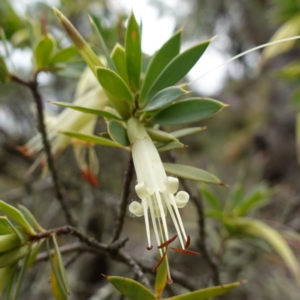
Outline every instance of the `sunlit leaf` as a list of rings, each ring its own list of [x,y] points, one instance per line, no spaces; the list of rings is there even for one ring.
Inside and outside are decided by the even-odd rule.
[[[142,64],[141,38],[140,33],[140,29],[138,24],[132,11],[129,18],[126,31],[125,40],[125,54],[127,71],[130,89],[135,92],[139,89],[140,80],[140,76]]]
[[[243,284],[243,282],[237,282],[235,283],[227,284],[220,286],[211,287],[181,295],[165,299],[167,300],[204,300],[213,298],[224,294],[227,293]]]
[[[54,53],[56,45],[55,40],[49,35],[47,35],[39,40],[36,45],[34,49],[34,55],[36,64],[38,69],[42,69],[45,67],[47,67]]]
[[[138,282],[129,278],[114,276],[106,276],[106,278],[120,293],[126,297],[127,297],[132,300],[157,300],[156,296],[144,286]]]
[[[180,48],[182,29],[180,29],[154,54],[151,60],[148,65],[143,82],[141,89],[141,94],[139,100],[142,104],[143,103],[148,92],[151,86],[163,70],[171,60],[179,54]]]
[[[117,43],[112,51],[111,56],[112,60],[113,60],[118,72],[118,73],[124,81],[128,84],[128,78],[126,64],[125,54],[125,50],[121,45]]]
[[[108,121],[108,130],[109,134],[112,139],[112,140],[121,145],[126,147],[130,146],[130,142],[129,142],[127,134],[127,130],[118,122],[114,121],[110,121],[109,123]]]
[[[152,117],[150,121],[151,123],[163,125],[176,125],[189,123],[203,120],[213,115],[223,109],[226,105],[218,101],[212,99],[206,98],[191,98],[186,100],[175,103],[166,108],[161,110]]]
[[[202,182],[210,183],[214,184],[223,185],[223,184],[217,177],[213,175],[208,172],[201,169],[189,166],[179,164],[167,163],[163,163],[166,172],[186,179]]]

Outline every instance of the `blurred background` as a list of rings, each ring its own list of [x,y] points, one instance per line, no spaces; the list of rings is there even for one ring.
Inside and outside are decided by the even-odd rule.
[[[8,68],[24,79],[30,79],[32,75],[32,49],[27,27],[40,34],[44,27],[64,45],[72,44],[65,35],[52,10],[52,6],[59,8],[97,51],[97,39],[90,27],[88,14],[92,14],[98,18],[105,40],[111,51],[116,41],[122,39],[127,17],[131,8],[142,23],[143,40],[142,47],[146,57],[152,55],[174,31],[184,26],[182,49],[202,40],[217,36],[199,62],[187,76],[187,81],[194,81],[192,88],[199,96],[214,98],[230,105],[219,114],[194,126],[208,126],[199,135],[182,139],[189,148],[173,152],[179,162],[209,170],[232,188],[210,187],[209,192],[214,193],[221,204],[231,195],[236,182],[242,180],[245,193],[262,185],[268,199],[254,211],[249,210],[249,217],[258,219],[275,228],[290,230],[294,233],[300,230],[299,208],[300,204],[300,170],[297,161],[297,144],[296,117],[298,113],[299,90],[299,43],[295,42],[286,49],[280,48],[272,58],[264,59],[261,51],[253,52],[215,70],[203,78],[197,79],[229,58],[258,45],[268,42],[274,34],[284,26],[288,27],[285,37],[299,34],[300,0],[198,0],[174,1],[146,0],[141,1],[111,0],[49,0],[45,1],[19,0],[2,0],[0,4],[0,25],[4,30],[7,42],[0,41],[0,54],[4,57]],[[22,156],[16,147],[24,144],[37,133],[35,110],[30,92],[26,88],[7,82],[0,85],[0,199],[12,204],[22,203],[32,211],[44,228],[52,228],[66,224],[58,203],[54,200],[51,177],[39,168],[30,174],[27,172],[35,159]],[[249,282],[224,299],[283,299],[294,300],[299,299],[299,288],[282,260],[264,240],[243,237],[228,239],[222,224],[207,216],[207,246],[211,255],[218,262],[222,284],[245,279]],[[68,204],[79,223],[80,228],[104,242],[108,242],[117,212],[128,155],[125,151],[96,146],[100,167],[98,187],[93,187],[82,180],[71,147],[56,159],[56,164],[63,188],[67,195]],[[132,272],[126,267],[107,258],[83,253],[75,258],[71,255],[64,256],[72,295],[71,299],[122,299],[102,277],[101,273],[132,277]],[[81,59],[69,64],[67,69],[56,74],[40,73],[38,79],[46,110],[51,114],[59,113],[61,109],[48,103],[49,100],[73,102],[78,78],[85,66]],[[27,274],[21,299],[52,299],[49,283],[50,277],[49,265],[40,261]],[[211,283],[208,268],[202,258],[175,255],[170,258],[172,266],[201,288]],[[124,249],[144,261],[157,259],[145,251],[146,241],[143,220],[133,218],[128,215],[121,236],[130,238]],[[194,208],[192,203],[182,211],[182,216],[195,247],[198,234],[197,217]],[[186,292],[179,284],[175,283],[167,288],[165,296]],[[286,238],[295,254],[299,253],[300,239]],[[100,132],[104,125],[99,119],[94,132]],[[191,188],[200,193],[200,187],[190,182]],[[73,239],[64,237],[60,241],[62,245]],[[133,192],[129,199],[138,199]],[[154,278],[150,273],[149,277],[152,282]]]

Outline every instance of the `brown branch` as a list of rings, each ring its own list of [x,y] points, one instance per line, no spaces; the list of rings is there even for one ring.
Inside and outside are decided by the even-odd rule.
[[[130,192],[130,186],[133,178],[134,172],[133,162],[131,152],[128,161],[127,168],[124,175],[123,188],[122,196],[119,207],[118,216],[115,225],[112,239],[111,241],[113,242],[119,239],[123,226],[125,217],[126,215],[126,211],[128,203],[128,199]]]
[[[53,181],[55,194],[57,199],[60,203],[68,224],[73,225],[76,223],[74,222],[63,195],[57,171],[55,167],[54,161],[51,150],[51,146],[49,141],[47,137],[46,125],[45,124],[43,109],[43,104],[41,96],[38,90],[38,84],[37,80],[38,72],[36,72],[35,76],[33,81],[29,81],[27,82],[15,76],[11,76],[11,80],[26,87],[30,89],[34,99],[36,106],[37,110],[38,122],[38,128],[42,136],[42,140],[47,159],[47,161]]]

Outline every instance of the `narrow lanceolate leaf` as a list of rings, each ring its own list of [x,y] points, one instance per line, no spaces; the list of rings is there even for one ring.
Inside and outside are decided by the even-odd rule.
[[[43,229],[32,214],[25,206],[18,204],[18,207],[20,211],[31,226],[36,230],[42,232],[46,230],[44,229]]]
[[[227,293],[243,284],[245,282],[237,282],[235,283],[227,284],[220,286],[211,287],[185,294],[165,299],[167,300],[204,300],[213,298],[224,294]]]
[[[106,278],[120,293],[126,297],[127,297],[132,300],[157,300],[156,296],[144,286],[138,282],[129,278],[114,276],[106,276]]]
[[[8,284],[13,274],[16,269],[17,265],[15,264],[8,266],[4,268],[0,268],[0,298],[2,295],[4,290]]]
[[[13,250],[8,251],[0,254],[0,268],[2,268],[10,265],[15,263],[19,260],[25,256],[26,256],[30,249],[30,246],[26,245],[22,246]]]
[[[109,120],[122,120],[113,114],[105,111],[96,109],[92,109],[87,107],[78,106],[73,104],[64,102],[60,102],[50,101],[51,104],[57,105],[63,107],[65,107],[85,113],[92,114],[97,116],[106,118]]]
[[[141,89],[141,94],[139,100],[140,103],[143,103],[148,92],[150,88],[154,82],[163,70],[168,64],[171,60],[179,54],[180,48],[182,29],[181,29],[175,33],[154,55],[148,65],[143,82]]]
[[[114,107],[122,117],[126,120],[131,117],[131,112],[133,108],[134,100],[133,96],[129,88],[123,79],[116,73],[106,68],[97,68],[97,78],[111,102]]]
[[[167,143],[174,142],[178,141],[175,137],[168,133],[164,131],[158,130],[159,129],[146,128],[147,132],[153,141],[163,143]]]
[[[37,256],[38,255],[45,240],[46,239],[43,239],[39,241],[34,245],[32,247],[32,251],[30,253],[30,257],[28,263],[28,268],[31,268],[34,264],[36,260]]]
[[[110,69],[116,72],[117,70],[115,65],[112,59],[111,58],[105,42],[103,38],[99,26],[98,28],[98,23],[95,17],[93,16],[89,16],[91,24],[99,39],[101,47],[105,55],[108,65]]]
[[[0,216],[0,235],[10,234],[10,233],[14,232],[11,227],[10,223],[7,218],[6,216]]]
[[[78,49],[74,46],[70,46],[60,50],[56,53],[53,56],[50,62],[50,64],[55,64],[59,63],[68,62],[72,60],[77,56],[79,55],[79,53]]]
[[[185,148],[185,145],[183,143],[177,142],[171,142],[169,143],[168,143],[156,145],[157,146],[157,150],[160,152],[164,152],[172,150],[181,149]]]
[[[300,271],[298,262],[290,247],[288,245],[284,238],[275,230],[261,221],[245,218],[238,218],[234,220],[234,224],[243,234],[247,234],[251,236],[258,237],[265,239],[281,257],[287,266],[295,277],[298,283],[300,283]]]
[[[185,89],[184,91],[185,85],[180,85],[182,86],[177,86],[169,87],[165,89],[162,90],[155,95],[154,95],[152,99],[150,99],[147,105],[141,112],[152,111],[164,108],[165,106],[169,105],[176,100],[180,98],[180,97],[189,93]]]
[[[187,128],[171,132],[170,134],[175,137],[178,138],[182,137],[196,133],[197,133],[206,129],[206,127],[204,126],[200,127],[195,127]]]
[[[165,288],[167,281],[167,268],[166,259],[164,259],[158,268],[156,273],[155,288],[155,293],[158,299],[160,299]]]
[[[19,246],[21,245],[19,237],[16,233],[10,233],[12,234],[0,235],[0,253],[3,252],[10,250]]]
[[[92,144],[97,144],[105,146],[116,147],[121,147],[120,145],[111,140],[93,135],[84,134],[76,132],[70,131],[62,131],[64,132],[59,132],[66,135],[70,137],[78,139]]]
[[[218,198],[209,187],[203,184],[200,189],[202,197],[207,204],[213,209],[217,211],[222,211],[222,206]]]
[[[212,99],[206,98],[191,98],[186,100],[175,103],[168,107],[160,111],[153,116],[150,120],[151,123],[163,125],[176,125],[189,123],[203,120],[211,116],[220,111],[227,106],[221,102]]]
[[[217,177],[204,170],[189,166],[179,164],[167,163],[163,163],[166,172],[183,178],[196,181],[209,183],[221,185],[224,185]]]
[[[112,140],[121,145],[125,147],[131,146],[127,135],[127,130],[119,123],[115,121],[111,121],[109,122],[108,123],[108,132]]]
[[[34,49],[34,56],[36,64],[38,69],[42,69],[45,67],[47,67],[50,62],[52,57],[55,50],[56,45],[54,40],[49,34],[38,41]]]
[[[171,86],[175,84],[187,74],[200,58],[204,52],[211,41],[212,40],[207,40],[192,47],[188,49],[182,53],[176,56],[163,70],[157,78],[149,90],[147,96],[147,100],[151,99],[154,95],[163,89],[167,87]]]
[[[126,64],[129,82],[129,85],[132,91],[136,92],[139,88],[142,63],[141,39],[139,24],[137,22],[133,13],[133,11],[129,18],[127,27],[126,31],[125,42],[125,50]]]
[[[23,226],[26,231],[27,232],[32,235],[36,234],[35,233],[34,229],[31,226],[19,210],[18,210],[14,207],[0,200],[0,209],[4,214],[18,223]]]
[[[128,77],[126,63],[125,54],[125,50],[121,45],[117,43],[114,48],[111,54],[111,57],[116,67],[118,73],[124,81],[128,84]]]
[[[55,8],[53,8],[56,15],[58,19],[73,42],[74,44],[78,49],[83,58],[96,76],[96,72],[95,67],[102,67],[103,65],[102,63],[97,56],[75,28],[70,22],[60,11]]]

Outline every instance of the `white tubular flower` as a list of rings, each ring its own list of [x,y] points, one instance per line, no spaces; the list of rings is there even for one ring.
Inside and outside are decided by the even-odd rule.
[[[98,160],[93,147],[93,144],[84,142],[59,133],[61,131],[76,131],[87,134],[93,134],[97,116],[86,114],[67,108],[56,116],[51,116],[45,115],[48,138],[51,143],[52,152],[55,157],[61,154],[69,144],[72,144],[74,148],[75,157],[81,170],[82,178],[94,185],[98,185],[97,176],[99,169]],[[94,109],[104,109],[108,102],[107,96],[90,70],[84,72],[79,81],[75,96],[75,100],[73,104],[80,106],[85,106]],[[38,157],[29,170],[30,173],[39,165],[46,166],[46,158],[45,153],[42,152],[43,146],[40,134],[36,134],[26,145],[17,148],[25,155],[31,157],[39,153],[40,153]]]
[[[141,203],[134,201],[129,207],[130,212],[138,217],[144,215],[148,244],[147,250],[152,249],[149,221],[149,212],[153,228],[162,260],[166,255],[167,246],[177,237],[169,239],[167,223],[166,219],[167,213],[169,213],[174,225],[181,244],[182,249],[185,251],[186,245],[189,244],[189,237],[187,237],[178,209],[184,207],[187,203],[189,199],[188,193],[181,191],[174,195],[177,191],[179,186],[179,182],[177,178],[167,176],[158,152],[152,141],[141,122],[132,117],[127,124],[128,135],[131,145],[132,155],[138,183],[135,188],[137,195],[141,199]]]

